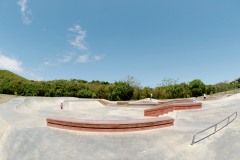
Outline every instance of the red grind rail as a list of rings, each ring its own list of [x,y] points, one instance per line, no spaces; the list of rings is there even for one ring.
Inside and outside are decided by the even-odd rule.
[[[151,116],[158,117],[160,115],[167,114],[165,113],[171,112],[175,110],[181,110],[194,109],[198,109],[202,108],[202,103],[198,103],[190,102],[188,103],[169,103],[161,104],[156,107],[144,110],[144,116]]]
[[[126,120],[94,120],[80,119],[70,118],[52,117],[48,117],[47,120],[47,126],[52,127],[63,129],[74,130],[81,131],[102,132],[118,132],[139,131],[152,129],[155,129],[164,127],[173,126],[174,120],[173,118],[169,117],[165,116],[167,117],[148,118],[144,119]]]

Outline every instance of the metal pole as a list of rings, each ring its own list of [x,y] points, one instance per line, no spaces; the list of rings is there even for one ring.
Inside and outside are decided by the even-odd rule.
[[[230,117],[228,117],[228,121],[227,124],[229,124]]]
[[[191,145],[195,144],[194,143],[196,134],[194,134]]]
[[[217,124],[215,126],[214,133],[215,135],[217,128]]]

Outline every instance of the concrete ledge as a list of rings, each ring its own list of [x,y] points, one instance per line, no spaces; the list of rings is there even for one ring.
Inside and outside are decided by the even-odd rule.
[[[148,118],[146,119],[126,120],[95,120],[79,119],[69,118],[53,117],[49,117],[45,120],[47,121],[47,126],[52,127],[64,129],[81,131],[102,132],[122,132],[135,131],[139,131],[153,129],[165,127],[169,126],[173,126],[174,120],[173,118],[169,117]]]
[[[106,100],[102,99],[99,99],[98,101],[105,106],[109,105],[109,104]]]
[[[129,103],[130,102],[124,101],[117,101],[117,105],[123,106],[127,106]]]
[[[189,103],[168,103],[159,105],[156,107],[144,110],[144,116],[153,116],[153,117],[165,114],[169,112],[171,112],[175,110],[181,110],[194,109],[198,109],[202,108],[202,103],[196,103],[193,102]]]
[[[178,100],[174,100],[166,101],[158,102],[158,104],[163,105],[165,105],[171,103],[189,103],[194,102],[194,99],[176,99]]]

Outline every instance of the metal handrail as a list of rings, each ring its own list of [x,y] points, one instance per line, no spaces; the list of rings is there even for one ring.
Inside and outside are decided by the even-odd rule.
[[[191,145],[192,145],[210,136],[214,134],[226,126],[234,120],[235,120],[237,116],[237,112],[235,112],[229,116],[221,121],[201,131],[194,134]],[[197,135],[206,131],[214,127],[214,132],[196,141],[195,140],[195,139]],[[227,124],[226,124],[220,128],[217,127],[218,125],[225,121],[227,120]],[[231,118],[234,114],[235,117],[231,120],[230,121],[230,116]]]

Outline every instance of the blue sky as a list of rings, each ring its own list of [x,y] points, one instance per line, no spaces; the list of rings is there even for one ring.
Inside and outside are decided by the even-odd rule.
[[[240,67],[240,0],[234,0],[229,1],[221,0],[116,0],[49,0],[34,1],[30,0],[0,0],[0,69],[7,69],[27,78],[33,80],[76,79],[81,79],[89,81],[98,80],[112,82],[125,79],[129,75],[134,77],[144,86],[156,87],[165,78],[175,79],[179,82],[188,82],[194,79],[200,79],[206,84],[213,84],[227,80],[230,81],[240,77],[239,71]]]

